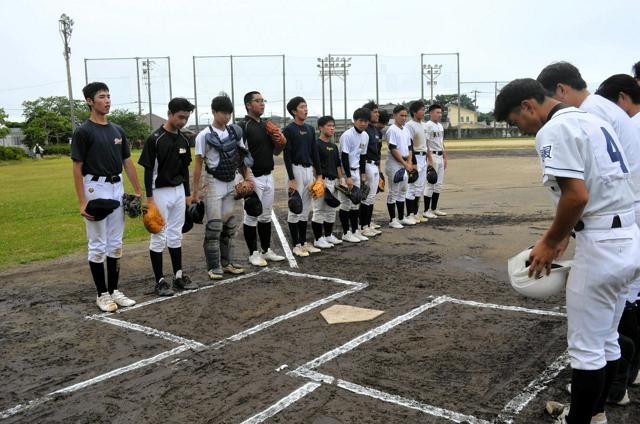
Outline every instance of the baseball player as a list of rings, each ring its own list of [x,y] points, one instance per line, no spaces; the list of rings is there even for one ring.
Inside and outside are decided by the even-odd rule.
[[[273,138],[266,132],[265,121],[261,119],[265,109],[265,100],[259,91],[251,91],[244,95],[244,102],[247,113],[243,121],[239,124],[243,131],[244,140],[253,159],[252,169],[255,192],[260,199],[262,204],[263,212],[259,217],[254,217],[244,212],[243,221],[243,233],[249,252],[249,262],[255,266],[267,266],[267,261],[277,262],[285,260],[283,256],[277,254],[270,248],[271,240],[272,207],[275,191],[272,173],[274,169],[274,155],[279,155],[282,150],[275,147]],[[258,235],[260,240],[260,250],[257,246]]]
[[[177,290],[197,290],[198,285],[182,272],[182,229],[185,219],[185,204],[191,204],[189,181],[189,166],[191,159],[189,140],[180,130],[185,126],[194,108],[190,102],[183,98],[173,98],[168,105],[168,120],[147,138],[138,163],[144,167],[144,183],[148,203],[155,203],[166,222],[165,226],[159,233],[151,235],[149,252],[155,279],[155,293],[160,296],[172,296],[174,292],[168,282],[164,279],[162,254],[166,246],[169,251],[174,275],[173,288]]]
[[[427,218],[436,218],[439,216],[445,216],[448,214],[437,208],[440,195],[443,189],[444,176],[447,165],[448,159],[444,144],[444,129],[441,123],[442,113],[442,106],[438,104],[432,104],[428,109],[430,119],[425,126],[428,149],[430,153],[430,159],[429,164],[436,170],[438,178],[436,184],[431,184],[427,183],[424,192],[424,199],[425,203],[423,216]]]
[[[369,194],[377,189],[377,185],[373,187],[367,177],[365,168],[369,137],[366,131],[371,118],[371,111],[365,107],[354,110],[353,117],[354,126],[350,128],[341,135],[340,142],[341,163],[348,188],[356,187],[361,188],[363,184],[368,184],[370,189]],[[368,237],[362,234],[358,225],[359,215],[359,206],[354,204],[346,195],[340,192],[340,203],[339,215],[343,229],[343,235],[342,240],[353,243],[357,243],[361,241],[367,241]],[[352,230],[349,231],[349,224]]]
[[[311,195],[308,188],[315,180],[322,181],[317,145],[315,139],[315,129],[305,122],[308,112],[306,100],[298,96],[291,99],[287,104],[287,109],[294,119],[283,131],[287,141],[284,150],[284,160],[288,178],[288,191],[297,190],[302,199],[303,207],[301,214],[295,214],[289,210],[287,219],[294,248],[293,253],[298,256],[304,257],[321,251],[314,246],[306,243],[307,222],[311,204]]]
[[[631,119],[636,127],[640,126],[640,87],[633,78],[625,74],[618,74],[610,77],[601,84],[595,94],[606,98],[617,105],[624,110]]]
[[[495,107],[495,118],[518,126],[522,132],[536,135],[536,149],[540,157],[543,176],[543,184],[549,188],[556,207],[556,214],[553,223],[532,249],[530,275],[549,274],[553,260],[560,257],[567,247],[572,229],[576,231],[576,244],[574,262],[567,281],[566,298],[568,325],[568,348],[572,369],[571,408],[555,408],[560,404],[548,402],[548,412],[560,412],[557,422],[577,424],[605,421],[604,405],[620,354],[617,329],[622,310],[619,306],[626,297],[629,285],[640,273],[640,267],[636,259],[640,253],[640,232],[635,222],[633,202],[634,190],[627,166],[627,157],[612,126],[596,116],[548,97],[543,86],[532,78],[513,81],[503,88],[497,97]]]
[[[324,116],[318,119],[318,126],[320,134],[316,142],[319,156],[319,160],[325,189],[325,193],[330,192],[332,196],[337,197],[336,182],[344,176],[341,167],[339,149],[331,140],[335,131],[335,119],[331,116]],[[318,248],[323,249],[334,247],[334,245],[342,243],[342,241],[333,235],[333,227],[336,215],[336,208],[327,204],[324,197],[320,197],[312,200],[313,215],[312,216],[312,228],[315,240],[313,245]]]
[[[423,196],[425,189],[427,167],[427,163],[431,165],[433,162],[430,151],[427,147],[426,134],[426,125],[423,121],[425,114],[425,104],[421,101],[415,101],[410,105],[409,110],[411,118],[406,125],[410,132],[413,144],[413,151],[415,159],[415,163],[418,173],[418,179],[414,182],[409,184],[406,196],[406,201],[408,220],[417,223],[421,222],[419,215],[419,199]]]
[[[407,221],[404,216],[404,209],[406,193],[408,188],[408,173],[413,171],[414,167],[412,162],[413,152],[410,130],[405,126],[408,116],[408,111],[406,107],[402,105],[398,105],[393,109],[394,124],[390,126],[386,133],[386,137],[388,141],[388,155],[385,164],[385,172],[387,175],[387,184],[389,188],[387,198],[387,206],[390,219],[390,227],[396,229],[400,229],[407,225],[411,225],[411,221]],[[405,170],[403,177],[400,181],[394,183],[394,177],[397,172],[404,168]],[[396,216],[396,207],[398,215]]]
[[[360,219],[361,235],[368,237],[376,236],[382,233],[372,222],[373,211],[381,172],[380,170],[382,139],[382,131],[375,126],[379,120],[379,106],[372,100],[361,106],[371,111],[371,117],[368,125],[365,130],[369,137],[368,143],[365,156],[365,171],[370,190],[368,196],[361,201],[360,208]]]
[[[237,228],[237,212],[234,186],[241,180],[240,172],[245,180],[252,181],[251,169],[246,165],[248,152],[244,143],[242,130],[238,125],[232,124],[228,125],[233,111],[233,105],[229,97],[223,95],[213,98],[211,105],[213,123],[196,135],[196,159],[193,175],[194,181],[193,198],[197,199],[199,184],[202,173],[203,163],[206,171],[205,178],[206,190],[205,199],[206,223],[203,247],[207,264],[208,275],[211,280],[223,279],[223,273],[240,274],[245,270],[233,264],[233,241]]]
[[[83,94],[90,111],[90,117],[74,131],[72,139],[71,156],[73,163],[73,176],[75,189],[79,204],[80,215],[84,218],[88,242],[88,258],[90,270],[97,290],[96,304],[102,311],[113,312],[120,306],[131,306],[136,303],[118,290],[119,270],[119,260],[122,255],[122,239],[124,228],[124,213],[122,204],[103,219],[98,221],[86,211],[87,203],[95,199],[111,199],[121,203],[124,192],[122,177],[123,167],[133,186],[136,196],[141,196],[141,189],[134,164],[130,157],[130,146],[122,128],[109,122],[107,116],[110,110],[111,102],[108,86],[101,82],[93,82],[83,87]],[[105,260],[107,271],[107,282],[105,282]]]

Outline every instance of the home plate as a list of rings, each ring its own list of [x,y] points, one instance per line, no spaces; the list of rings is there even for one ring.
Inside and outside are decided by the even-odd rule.
[[[383,314],[384,311],[370,309],[344,305],[334,305],[320,312],[321,314],[328,324],[347,323],[354,322],[369,321],[374,319]]]

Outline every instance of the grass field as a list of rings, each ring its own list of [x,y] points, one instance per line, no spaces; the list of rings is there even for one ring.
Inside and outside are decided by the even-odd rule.
[[[72,178],[72,163],[68,157],[55,157],[38,161],[26,159],[18,162],[5,162],[0,165],[0,227],[1,240],[0,247],[0,270],[13,265],[54,258],[81,250],[86,246],[85,228],[84,223],[80,216]],[[142,224],[141,220],[126,218],[124,242],[139,241],[147,238],[148,234]],[[132,193],[131,185],[125,177],[125,191]],[[136,163],[141,151],[133,151],[132,156]],[[138,174],[142,185],[142,168],[138,166]]]

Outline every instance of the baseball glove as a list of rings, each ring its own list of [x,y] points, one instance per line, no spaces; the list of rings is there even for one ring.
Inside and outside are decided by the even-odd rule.
[[[165,225],[165,221],[157,207],[154,203],[146,203],[142,206],[143,222],[145,227],[150,233],[155,234],[159,233]]]
[[[281,149],[283,148],[287,141],[286,139],[278,127],[271,121],[266,121],[266,130],[269,136],[271,136],[275,147]],[[274,135],[278,135],[275,141],[273,138]]]
[[[351,192],[347,185],[339,184],[336,186],[336,190],[347,196],[348,198]]]
[[[313,199],[317,199],[323,197],[325,193],[325,189],[323,181],[317,180],[314,183],[309,186],[309,190],[311,193]]]
[[[361,194],[361,199],[366,199],[368,196],[370,192],[370,188],[368,184],[363,182],[360,188]]]
[[[131,194],[124,193],[122,201],[124,212],[131,218],[137,218],[142,214],[140,197],[135,195]]]
[[[379,180],[377,192],[384,192],[385,186],[385,179],[383,174],[381,172]]]
[[[234,186],[235,192],[234,199],[240,199],[244,198],[248,196],[252,193],[254,188],[254,184],[252,180],[247,180],[245,179]]]

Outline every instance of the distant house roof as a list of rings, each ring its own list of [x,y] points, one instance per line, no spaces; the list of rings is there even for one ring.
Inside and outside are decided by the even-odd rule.
[[[154,130],[158,128],[163,125],[166,121],[166,119],[152,113],[151,116],[151,124],[150,121],[149,114],[141,115],[139,118],[140,121],[145,123],[151,126],[151,129]]]

